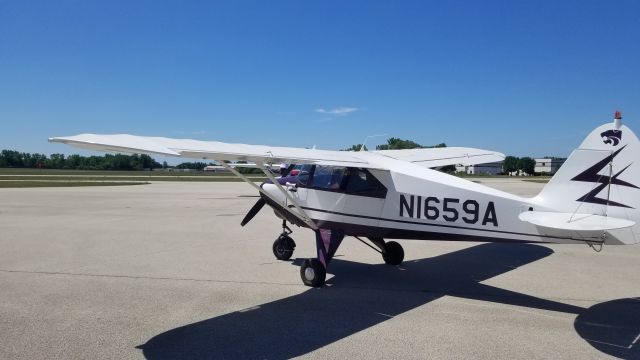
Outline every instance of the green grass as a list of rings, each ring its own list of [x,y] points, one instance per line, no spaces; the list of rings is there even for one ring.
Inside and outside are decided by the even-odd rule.
[[[74,175],[95,176],[145,176],[154,177],[158,176],[163,177],[182,177],[186,176],[191,177],[234,177],[233,173],[225,172],[210,172],[194,171],[190,172],[176,171],[139,171],[135,170],[127,171],[103,170],[80,170],[58,169],[41,169],[19,168],[0,168],[0,175]],[[263,173],[248,174],[246,175],[264,177]]]
[[[0,188],[22,188],[45,187],[71,187],[94,186],[114,186],[137,185],[150,184],[147,182],[120,182],[98,181],[52,181],[30,180],[25,181],[0,181]]]

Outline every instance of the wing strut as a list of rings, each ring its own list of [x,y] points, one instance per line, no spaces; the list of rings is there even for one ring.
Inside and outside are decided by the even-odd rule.
[[[310,219],[293,198],[279,183],[271,173],[265,168],[263,163],[257,163],[258,166],[265,174],[279,189],[294,205],[298,211],[292,211],[289,207],[284,206],[285,209],[308,225],[311,229],[315,230],[319,229],[311,219]],[[222,166],[252,186],[261,193],[277,203],[280,201],[274,198],[251,180],[223,161],[218,161]]]

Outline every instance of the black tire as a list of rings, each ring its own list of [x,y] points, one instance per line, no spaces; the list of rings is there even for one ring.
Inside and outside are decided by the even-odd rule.
[[[295,247],[295,243],[291,237],[284,235],[280,235],[274,242],[272,248],[273,253],[275,257],[279,260],[289,260],[293,254]]]
[[[404,251],[401,245],[393,240],[389,242],[385,243],[384,248],[385,246],[385,250],[383,253],[383,259],[386,264],[393,265],[397,265],[401,264],[404,258]]]
[[[300,269],[300,274],[302,281],[306,286],[315,287],[320,287],[324,285],[326,277],[326,272],[325,268],[319,260],[315,259],[306,259]]]

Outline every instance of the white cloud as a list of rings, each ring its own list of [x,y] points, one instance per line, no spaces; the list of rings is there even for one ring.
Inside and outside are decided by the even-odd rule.
[[[352,107],[339,107],[337,108],[331,109],[327,109],[321,108],[315,109],[315,112],[328,115],[341,116],[345,116],[349,114],[358,110],[358,108]]]

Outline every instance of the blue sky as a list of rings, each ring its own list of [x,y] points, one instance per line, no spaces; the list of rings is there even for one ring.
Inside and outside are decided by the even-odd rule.
[[[0,148],[47,153],[76,153],[81,151],[45,141],[48,137],[85,133],[125,133],[260,144],[338,149],[360,142],[368,135],[381,134],[411,139],[423,144],[446,144],[486,148],[520,156],[568,155],[595,126],[611,120],[614,110],[623,109],[625,123],[640,132],[640,1],[300,1],[8,1],[0,0]],[[373,138],[367,143],[374,145],[385,138]]]

